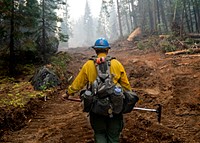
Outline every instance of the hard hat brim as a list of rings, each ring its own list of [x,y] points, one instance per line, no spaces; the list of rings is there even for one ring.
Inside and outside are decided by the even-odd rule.
[[[106,49],[106,48],[110,49],[110,46],[92,46],[92,48],[97,49]]]

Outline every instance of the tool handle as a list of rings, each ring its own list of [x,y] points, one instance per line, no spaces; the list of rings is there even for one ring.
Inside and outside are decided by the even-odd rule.
[[[81,102],[81,99],[70,98],[66,99],[70,101]]]
[[[153,112],[157,112],[157,110],[155,109],[149,109],[143,108],[135,107],[132,109],[139,110],[148,111]]]

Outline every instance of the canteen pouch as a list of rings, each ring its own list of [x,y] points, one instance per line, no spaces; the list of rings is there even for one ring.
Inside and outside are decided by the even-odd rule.
[[[124,101],[123,114],[128,113],[130,113],[133,109],[136,103],[138,102],[139,98],[135,92],[129,91],[124,91],[124,97],[125,95]]]
[[[111,106],[112,104],[113,112],[114,114],[118,114],[122,112],[123,108],[124,97],[123,92],[121,87],[117,86],[115,86],[113,90],[113,92],[110,96]]]
[[[93,96],[91,91],[87,90],[84,90],[80,92],[82,93],[81,96],[82,104],[83,108],[83,112],[90,112],[91,111],[94,100],[94,96]]]

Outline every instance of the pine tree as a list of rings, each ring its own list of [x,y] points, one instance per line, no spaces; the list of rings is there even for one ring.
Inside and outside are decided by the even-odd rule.
[[[109,38],[109,25],[110,9],[111,3],[109,3],[103,0],[102,3],[100,11],[99,19],[98,21],[97,34],[99,37],[103,37],[107,39]]]
[[[61,32],[59,32],[59,36],[61,40],[62,44],[61,42],[62,47],[68,47],[69,45],[68,41],[69,37],[70,36],[72,35],[70,27],[70,23],[69,19],[70,17],[68,11],[68,7],[67,0],[65,0],[66,5],[61,7],[63,12],[63,21],[61,23]]]
[[[57,25],[58,22],[62,22],[62,19],[57,16],[56,10],[60,8],[59,6],[61,5],[65,5],[66,3],[61,0],[53,0],[55,1],[49,0],[41,0],[40,5],[41,3],[41,15],[40,20],[41,18],[41,22],[39,25],[40,35],[38,35],[38,41],[37,39],[38,46],[41,52],[41,54],[43,59],[41,60],[45,63],[48,62],[48,56],[57,51],[59,43],[59,38],[64,38],[62,37],[56,37],[56,34],[61,30]],[[60,33],[59,36],[61,35]]]
[[[117,16],[115,3],[114,5],[114,2],[111,8],[110,16],[109,21],[109,31],[110,29],[109,41],[113,41],[117,39],[119,36],[118,28],[119,29],[118,23],[116,18]]]
[[[85,43],[88,45],[92,45],[93,41],[94,34],[93,27],[93,21],[90,8],[88,2],[88,0],[86,0],[85,10],[84,19],[84,23],[85,37],[84,36],[85,40]]]

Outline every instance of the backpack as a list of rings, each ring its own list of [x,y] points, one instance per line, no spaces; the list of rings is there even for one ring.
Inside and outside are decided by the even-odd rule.
[[[123,91],[122,87],[118,84],[114,84],[113,79],[114,76],[110,74],[110,67],[111,63],[112,57],[108,56],[105,59],[104,57],[98,58],[94,56],[89,60],[93,60],[95,64],[97,72],[97,77],[95,81],[90,85],[89,90],[86,90],[83,95],[82,93],[83,104],[84,106],[83,111],[88,112],[92,112],[96,114],[107,116],[111,116],[114,114],[119,114],[122,112],[123,108],[123,100],[124,98]]]
[[[104,57],[98,58],[94,56],[89,60],[93,60],[96,66],[97,72],[97,77],[95,81],[90,86],[87,90],[82,91],[81,96],[81,98],[83,102],[83,111],[86,112],[92,112],[96,114],[113,117],[113,114],[127,113],[131,112],[135,104],[138,100],[135,97],[136,94],[133,94],[133,92],[123,90],[120,84],[114,84],[113,80],[114,74],[113,76],[110,72],[111,59],[116,59],[109,56],[108,55],[105,59]]]

